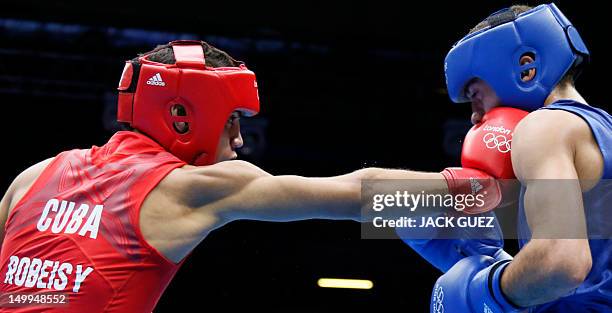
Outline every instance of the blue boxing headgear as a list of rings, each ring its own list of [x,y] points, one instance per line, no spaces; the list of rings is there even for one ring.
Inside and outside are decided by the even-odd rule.
[[[491,86],[504,105],[531,111],[543,106],[546,98],[575,62],[581,62],[589,56],[589,52],[579,34],[571,23],[553,3],[545,5],[541,5],[518,15],[507,9],[491,15],[487,20],[490,26],[468,35],[456,43],[446,56],[445,63],[446,82],[449,95],[453,102],[469,102],[466,93],[467,84],[473,79],[478,78],[483,80]],[[532,80],[525,82],[521,80],[521,73],[534,68],[537,72]],[[526,54],[536,57],[533,63],[519,65],[519,59]]]

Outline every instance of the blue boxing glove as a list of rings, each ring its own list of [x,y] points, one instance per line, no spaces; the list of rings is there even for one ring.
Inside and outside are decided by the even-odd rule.
[[[488,256],[476,255],[462,259],[437,280],[434,289],[432,293],[430,311],[432,313],[480,313],[484,312],[489,313],[520,312],[525,309],[516,306],[509,302],[503,294],[501,288],[501,276],[506,267],[510,262],[510,260],[497,260]]]
[[[425,239],[412,239],[415,237],[423,237],[424,233],[414,233],[414,230],[407,228],[396,228],[396,232],[400,238],[416,252],[431,264],[443,272],[447,272],[452,266],[465,257],[475,255],[486,255],[498,260],[512,260],[511,256],[503,250],[504,242],[501,229],[493,212],[488,212],[480,215],[495,218],[493,228],[477,228],[479,229],[457,227],[449,228],[431,233],[431,238]],[[460,213],[450,213],[446,216],[460,216]]]

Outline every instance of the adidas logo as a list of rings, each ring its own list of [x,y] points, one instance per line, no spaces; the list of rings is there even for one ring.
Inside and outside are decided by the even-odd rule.
[[[470,178],[470,182],[472,193],[472,194],[476,194],[481,190],[484,188],[476,179],[472,178]]]
[[[147,80],[146,84],[150,85],[159,86],[164,86],[166,85],[164,81],[162,79],[160,74],[158,73],[157,73]]]

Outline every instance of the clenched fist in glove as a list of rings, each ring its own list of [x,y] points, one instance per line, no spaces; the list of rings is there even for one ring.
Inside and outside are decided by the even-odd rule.
[[[485,200],[483,206],[467,206],[462,212],[473,214],[479,213],[488,216],[496,216],[490,211],[498,206],[502,199],[502,187],[498,179],[509,179],[514,178],[510,156],[512,134],[519,121],[526,116],[528,112],[512,108],[500,107],[490,111],[483,117],[482,122],[473,126],[466,136],[462,151],[462,167],[446,168],[442,173],[447,182],[450,193],[454,195],[481,195]],[[396,232],[403,241],[430,263],[443,272],[447,271],[456,263],[467,256],[478,255],[483,255],[491,257],[497,260],[509,260],[513,258],[503,250],[504,241],[499,225],[495,220],[495,227],[488,229],[466,229],[458,227],[448,230],[444,234],[437,232],[432,233],[431,238],[417,238],[408,228],[396,228]],[[448,216],[457,212],[448,212],[444,214]]]
[[[497,207],[502,199],[502,187],[496,179],[515,179],[510,156],[512,136],[514,129],[520,120],[526,116],[528,112],[514,108],[500,107],[493,109],[485,114],[481,122],[473,126],[466,135],[463,145],[461,159],[462,167],[456,167],[446,168],[441,172],[447,181],[450,193],[454,195],[480,195],[484,201],[484,205],[472,205],[465,208],[464,213],[475,214],[489,211]]]

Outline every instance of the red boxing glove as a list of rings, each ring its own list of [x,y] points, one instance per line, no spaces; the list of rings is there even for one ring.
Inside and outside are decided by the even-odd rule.
[[[484,205],[466,205],[463,211],[470,214],[482,213],[496,208],[502,200],[502,194],[500,184],[494,179],[515,179],[511,161],[511,143],[514,130],[519,121],[529,113],[515,108],[499,107],[491,110],[483,116],[482,121],[471,128],[464,139],[461,158],[462,168],[447,168],[442,173],[446,180],[451,194],[456,195],[480,195],[480,199],[484,200]]]
[[[461,160],[462,167],[482,170],[487,173],[496,178],[503,179],[511,179],[515,178],[511,161],[511,143],[514,130],[519,121],[526,116],[529,112],[509,107],[497,107],[485,114],[481,122],[473,126],[466,135],[463,146]]]
[[[479,170],[467,168],[454,167],[444,169],[441,173],[447,181],[448,188],[450,193],[455,196],[462,194],[464,198],[462,202],[455,205],[455,209],[470,214],[476,214],[486,212],[494,209],[500,204],[502,197],[500,185],[491,175]]]

